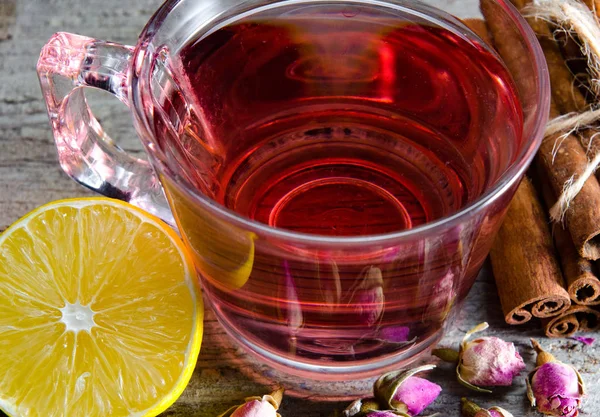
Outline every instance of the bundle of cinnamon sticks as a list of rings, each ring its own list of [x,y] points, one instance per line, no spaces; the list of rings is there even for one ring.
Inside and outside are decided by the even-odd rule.
[[[567,337],[579,331],[593,330],[600,327],[600,272],[595,262],[600,259],[600,183],[595,176],[590,177],[570,205],[562,224],[549,221],[548,210],[555,204],[567,181],[583,173],[589,161],[590,142],[597,131],[591,129],[577,134],[561,134],[545,138],[528,177],[524,179],[509,209],[504,223],[491,251],[491,261],[506,322],[510,324],[522,324],[536,317],[540,319],[548,337]],[[565,113],[585,111],[589,106],[565,60],[565,50],[555,39],[552,25],[541,19],[527,17],[528,22],[538,37],[548,64],[552,89],[551,120]],[[524,58],[512,47],[520,42],[515,32],[506,27],[504,23],[494,17],[499,6],[491,0],[480,0],[486,25],[466,23],[484,39],[489,38],[513,75],[517,86],[528,81],[529,74],[524,74],[519,62]],[[525,10],[532,0],[511,0],[518,10]],[[595,13],[594,0],[586,0],[587,6]],[[560,148],[556,149],[556,140],[560,138]]]

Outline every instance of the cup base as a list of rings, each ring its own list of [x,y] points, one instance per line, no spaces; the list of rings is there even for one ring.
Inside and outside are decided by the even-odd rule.
[[[244,359],[246,367],[242,371],[251,378],[265,385],[282,386],[286,389],[286,395],[303,398],[317,398],[321,401],[349,401],[371,393],[374,381],[381,375],[388,371],[425,364],[424,355],[439,342],[445,332],[443,328],[414,346],[410,350],[378,360],[372,360],[346,366],[341,365],[329,366],[290,360],[274,354],[241,336],[224,318],[220,316],[218,310],[214,310],[219,323],[228,335],[221,342],[228,345],[235,344],[249,354]]]

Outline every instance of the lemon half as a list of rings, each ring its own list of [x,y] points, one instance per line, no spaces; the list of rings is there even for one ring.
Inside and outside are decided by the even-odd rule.
[[[200,348],[202,333],[203,305],[190,258],[175,232],[158,219],[128,204],[104,198],[60,200],[44,206],[23,217],[0,236],[0,407],[11,416],[82,417],[156,416],[173,403],[182,393],[192,374]]]

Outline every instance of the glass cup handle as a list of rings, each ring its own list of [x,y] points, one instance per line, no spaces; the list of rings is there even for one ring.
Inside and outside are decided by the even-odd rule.
[[[104,131],[88,106],[82,87],[92,87],[110,92],[129,107],[128,88],[130,63],[133,51],[131,47],[67,33],[55,33],[43,48],[37,66],[37,70],[46,103],[62,169],[77,182],[105,196],[124,200],[160,217],[169,224],[175,224],[163,190],[154,169],[148,162],[131,156],[118,147]]]

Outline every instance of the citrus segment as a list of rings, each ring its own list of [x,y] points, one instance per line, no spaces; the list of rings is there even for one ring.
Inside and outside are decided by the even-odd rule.
[[[99,198],[60,201],[44,206],[21,219],[0,236],[0,337],[0,407],[12,416],[103,416],[155,416],[172,404],[183,391],[193,371],[201,342],[203,309],[196,285],[193,266],[177,235],[161,221],[127,204],[112,200]]]

